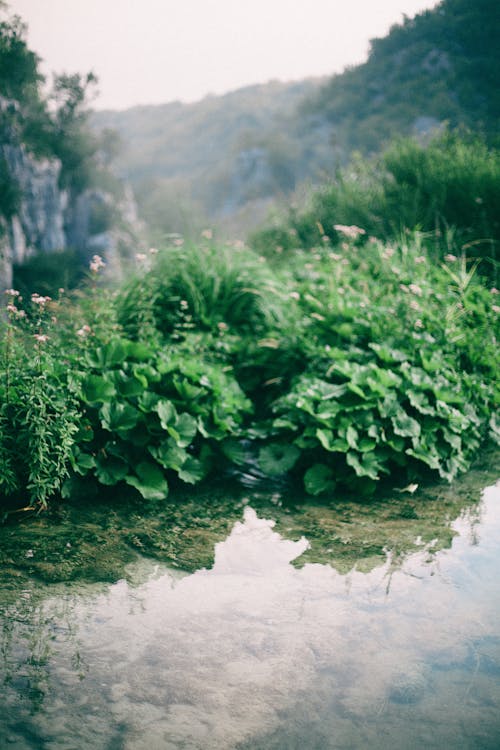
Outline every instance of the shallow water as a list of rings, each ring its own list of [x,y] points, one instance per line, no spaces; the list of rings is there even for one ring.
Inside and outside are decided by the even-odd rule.
[[[191,750],[319,750],[363,748],[440,748],[493,750],[500,747],[500,486],[487,487],[479,504],[467,505],[452,526],[456,534],[447,548],[417,540],[412,552],[402,556],[389,552],[361,570],[340,572],[331,565],[312,561],[297,565],[311,554],[307,538],[283,538],[282,520],[275,530],[271,512],[246,505],[226,539],[216,544],[214,565],[189,574],[138,556],[116,584],[45,584],[29,579],[5,587],[2,595],[0,673],[3,709],[0,715],[0,747],[21,750],[176,750],[182,747]],[[322,508],[323,527],[336,511]],[[289,517],[295,533],[300,520]]]

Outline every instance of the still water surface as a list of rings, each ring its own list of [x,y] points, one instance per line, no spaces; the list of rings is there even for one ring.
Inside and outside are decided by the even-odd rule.
[[[396,563],[391,556],[368,572],[341,573],[325,563],[296,564],[310,542],[304,537],[293,542],[276,532],[273,520],[247,505],[227,538],[216,545],[214,567],[186,574],[142,558],[128,567],[125,578],[114,584],[60,584],[24,583],[22,590],[4,592],[0,620],[0,678],[1,682],[0,747],[18,750],[294,750],[411,749],[498,750],[500,740],[500,486],[486,488],[479,505],[464,511],[452,526],[458,532],[449,548],[434,552],[426,544]]]

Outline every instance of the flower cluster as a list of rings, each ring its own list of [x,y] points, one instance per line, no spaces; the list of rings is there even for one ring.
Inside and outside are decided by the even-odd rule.
[[[105,263],[100,255],[95,254],[90,262],[89,267],[91,272],[97,274],[99,270],[105,267]]]
[[[33,293],[31,296],[31,300],[33,304],[37,305],[41,308],[43,309],[47,303],[51,301],[51,297],[47,296],[40,295],[37,293]]]
[[[354,225],[346,226],[348,225],[335,224],[333,228],[338,232],[342,234],[350,239],[355,240],[361,235],[367,234],[365,233],[367,232],[363,229]]]

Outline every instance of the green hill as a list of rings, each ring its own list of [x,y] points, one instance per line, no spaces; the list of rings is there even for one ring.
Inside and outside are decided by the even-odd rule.
[[[193,104],[172,103],[159,106],[137,107],[123,112],[94,112],[93,123],[96,128],[115,128],[122,138],[123,150],[117,161],[118,168],[134,185],[143,215],[159,236],[168,232],[194,233],[207,221],[227,223],[232,218],[247,226],[257,221],[272,200],[292,193],[304,181],[320,183],[356,150],[366,155],[378,152],[393,136],[414,134],[420,137],[446,123],[453,128],[461,126],[483,133],[490,144],[498,138],[500,103],[497,81],[500,70],[500,7],[495,0],[444,0],[438,6],[392,27],[387,37],[373,40],[367,61],[327,80],[307,80],[297,83],[272,83],[244,88],[221,97],[212,96]]]

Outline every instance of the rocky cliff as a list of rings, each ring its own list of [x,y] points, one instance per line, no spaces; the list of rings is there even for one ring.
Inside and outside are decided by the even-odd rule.
[[[106,256],[107,268],[115,275],[119,273],[123,256],[129,254],[139,241],[140,228],[132,192],[129,186],[115,181],[113,193],[99,188],[87,188],[79,193],[61,187],[60,180],[62,164],[58,158],[42,158],[34,156],[19,139],[18,134],[11,124],[9,113],[16,109],[17,103],[0,98],[0,163],[3,169],[3,185],[7,185],[13,196],[0,214],[0,291],[11,286],[14,265],[23,263],[35,254],[56,252],[66,249],[74,249],[80,262],[85,263],[95,252]]]

